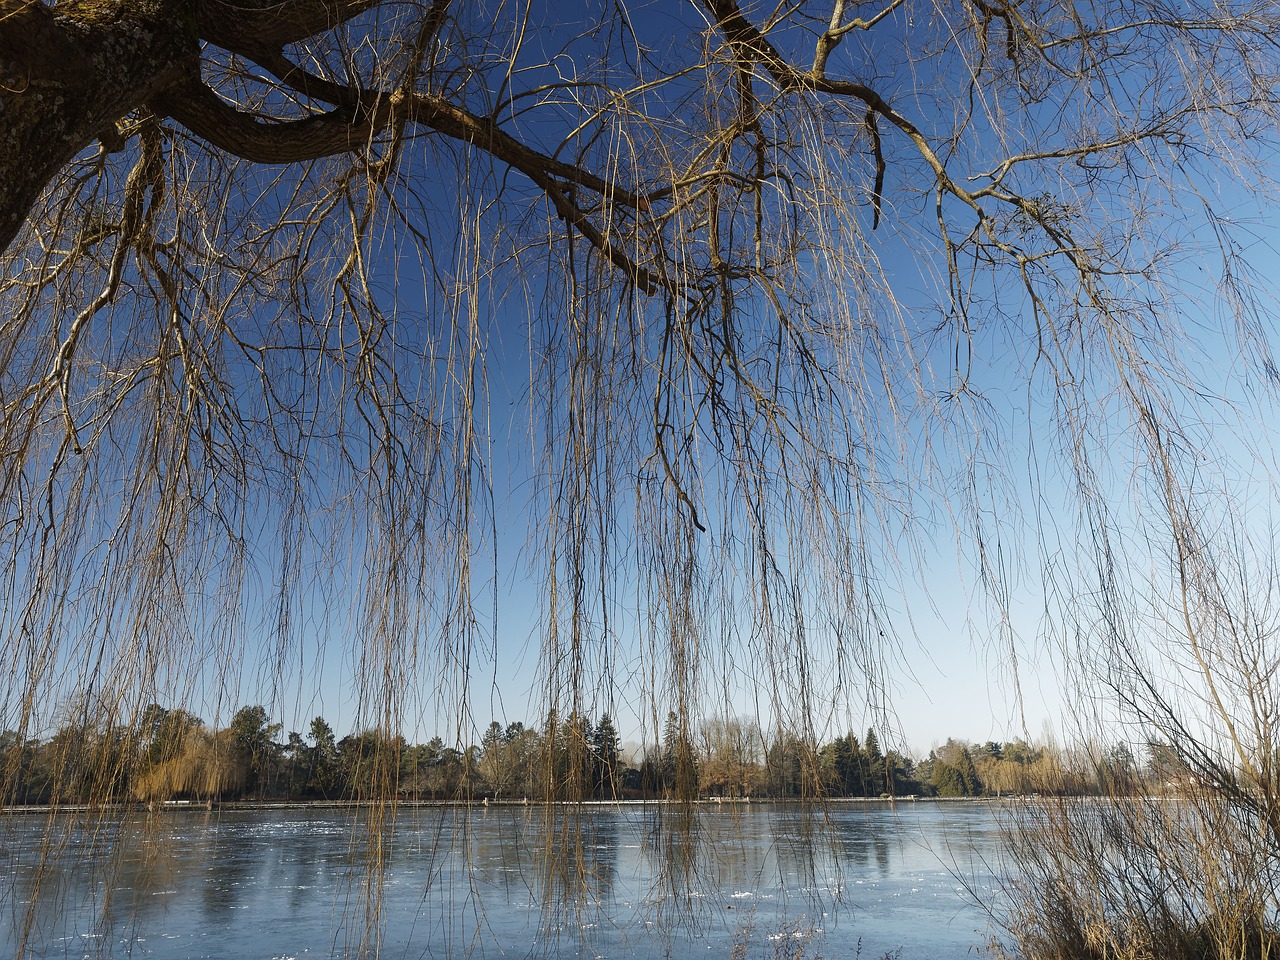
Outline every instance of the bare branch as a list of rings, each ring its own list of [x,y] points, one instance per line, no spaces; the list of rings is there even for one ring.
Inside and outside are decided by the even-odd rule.
[[[871,30],[903,4],[906,0],[893,0],[883,9],[869,19],[857,18],[844,23],[846,0],[835,0],[828,28],[819,38],[816,46],[811,75],[818,78],[825,77],[826,66],[830,56],[846,35],[855,30]]]

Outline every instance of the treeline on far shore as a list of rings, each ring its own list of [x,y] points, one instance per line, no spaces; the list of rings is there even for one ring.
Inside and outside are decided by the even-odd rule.
[[[539,727],[491,722],[477,744],[449,746],[439,736],[419,745],[372,729],[339,737],[323,716],[312,720],[306,732],[285,731],[262,706],[243,706],[225,728],[212,727],[188,711],[152,705],[131,726],[67,725],[46,739],[25,738],[12,731],[0,732],[1,804],[12,805],[124,802],[258,800],[262,801],[357,800],[395,796],[405,800],[516,800],[879,797],[885,796],[990,797],[1033,793],[1082,796],[1155,790],[1176,791],[1186,775],[1168,746],[1149,743],[1141,764],[1127,745],[1062,747],[1019,740],[978,744],[952,739],[920,758],[882,747],[876,730],[847,734],[822,743],[785,731],[764,731],[757,722],[730,717],[690,724],[669,713],[660,742],[635,754],[624,752],[611,717],[551,716]]]

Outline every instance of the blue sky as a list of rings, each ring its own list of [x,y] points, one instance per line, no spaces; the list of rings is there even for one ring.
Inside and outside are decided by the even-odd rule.
[[[795,112],[841,175],[849,227],[862,226],[843,263],[808,249],[798,260],[807,297],[829,277],[858,279],[858,263],[871,264],[868,297],[848,310],[847,343],[831,347],[864,392],[839,397],[854,425],[845,458],[851,474],[884,456],[883,486],[868,484],[889,516],[872,518],[853,486],[830,483],[849,529],[868,520],[867,563],[884,604],[882,657],[870,656],[879,703],[867,704],[865,663],[835,664],[861,637],[845,617],[826,619],[818,562],[780,532],[798,513],[774,515],[775,555],[804,592],[820,736],[888,724],[885,740],[923,751],[947,737],[1002,740],[1068,725],[1083,705],[1061,693],[1059,615],[1096,598],[1064,596],[1088,581],[1066,420],[1089,424],[1084,439],[1119,535],[1144,536],[1141,452],[1090,315],[1059,290],[1072,384],[1059,395],[1038,346],[1038,320],[1011,268],[993,275],[976,255],[950,278],[939,255],[938,215],[960,236],[973,225],[958,200],[933,205],[930,175],[908,141],[885,126],[884,221],[870,230],[870,149],[861,102],[842,116]],[[559,252],[560,229],[528,180],[502,166],[473,162],[461,147],[424,138],[399,181],[401,209],[430,240],[419,244],[389,215],[370,245],[373,298],[390,314],[402,349],[388,367],[424,405],[439,404],[441,431],[458,430],[465,348],[482,347],[474,421],[481,435],[470,578],[476,616],[463,653],[433,641],[441,614],[426,602],[413,649],[424,653],[402,705],[415,736],[472,741],[491,719],[537,724],[545,707],[546,580],[535,550],[555,496],[555,464],[538,458],[567,422],[562,395],[549,401],[548,370],[562,378],[570,309],[545,260]],[[1029,195],[1051,194],[1091,215],[1100,243],[1126,243],[1140,214],[1141,235],[1168,243],[1178,258],[1165,288],[1136,277],[1125,290],[1136,302],[1168,296],[1181,331],[1139,330],[1140,350],[1186,365],[1172,405],[1215,452],[1211,463],[1266,524],[1273,508],[1272,461],[1251,462],[1244,437],[1270,457],[1272,412],[1264,364],[1274,323],[1271,316],[1239,317],[1221,294],[1222,273],[1208,214],[1236,233],[1268,296],[1278,269],[1268,207],[1211,154],[1193,156],[1163,184],[1148,176],[1164,155],[1130,156],[1130,173],[1043,162],[1010,179]],[[315,521],[334,542],[309,544],[291,605],[293,648],[277,663],[268,599],[280,576],[282,546],[271,541],[274,501],[247,511],[267,531],[252,546],[254,572],[243,600],[244,664],[232,667],[241,702],[268,701],[290,730],[322,713],[342,732],[361,722],[360,615],[376,586],[359,581],[369,529],[337,508]],[[609,478],[619,532],[603,586],[613,633],[591,643],[586,699],[593,712],[613,711],[626,739],[636,739],[664,709],[665,663],[655,665],[636,526],[644,521],[633,493],[657,474],[643,459],[656,416],[644,407],[661,327],[661,310],[602,299],[637,343],[633,396],[610,410],[634,416],[619,434],[627,463]],[[851,35],[829,63],[831,73],[873,83],[932,137],[958,130],[954,167],[980,177],[998,151],[984,108],[1015,95],[1016,85],[967,87],[964,64],[951,55],[919,56],[918,38],[954,39],[940,7],[905,4],[873,32]],[[1076,91],[1062,78],[1022,75],[1031,103],[1005,130],[1016,149],[1053,145],[1116,106],[1142,101],[1155,60]],[[707,618],[704,712],[723,709],[770,718],[773,706],[752,681],[772,669],[797,681],[785,647],[752,646],[750,616]],[[588,75],[601,40],[550,5],[532,7],[520,85]],[[637,42],[614,20],[606,33],[612,57],[700,58],[702,16],[692,4],[634,6]],[[703,573],[730,609],[747,609],[749,588],[717,551],[743,500],[724,497],[733,473],[705,452]],[[617,127],[640,145],[688,152],[683,121],[701,105],[698,72],[635,100],[671,112],[660,124]],[[320,502],[373,463],[356,426],[345,463],[318,438],[311,491]],[[568,96],[542,113],[510,111],[506,127],[533,143],[554,144],[585,115]],[[758,290],[732,314],[745,344],[768,363],[769,310]],[[451,74],[479,110],[511,83],[497,56],[470,81]],[[305,399],[319,435],[352,409],[327,410],[330,384],[321,376]],[[780,47],[811,53],[813,36],[792,26],[774,35]],[[713,447],[708,417],[686,409],[682,414],[704,451]],[[1128,557],[1158,569],[1161,548],[1134,542]],[[947,298],[952,281],[963,288],[972,312],[963,318]],[[258,201],[293,195],[288,177],[263,187]],[[592,142],[581,149],[589,162],[620,156]],[[317,284],[307,305],[323,316],[327,288]],[[457,519],[442,506],[426,540]],[[256,180],[235,201],[253,210]],[[480,332],[470,341],[458,325],[474,321]],[[696,408],[697,384],[679,399]],[[776,450],[761,459],[776,477]],[[327,562],[329,581],[310,579]]]
[[[982,288],[981,278],[970,291],[998,300],[1014,322],[982,327],[963,361],[983,402],[977,414],[992,432],[981,441],[992,457],[993,486],[975,497],[990,530],[1001,534],[1008,620],[985,604],[972,546],[948,515],[946,462],[932,492],[921,491],[918,568],[895,572],[886,594],[901,648],[888,658],[889,739],[922,753],[949,736],[978,741],[1040,735],[1052,727],[1069,736],[1084,704],[1064,697],[1060,650],[1040,577],[1055,564],[1071,563],[1074,518],[1070,479],[1051,429],[1056,412],[1045,395],[1005,376],[1006,370],[1028,365],[1027,312],[1017,289]],[[495,593],[498,615],[496,628],[482,609],[463,716],[428,693],[415,702],[420,737],[436,732],[474,740],[490,719],[537,723],[543,708],[539,641],[546,596],[531,567],[529,539],[541,522],[530,472],[536,463],[528,428],[531,320],[524,290],[495,297],[484,309],[490,353],[486,367],[495,540],[478,555],[476,587]],[[1217,295],[1218,270],[1207,229],[1174,210],[1167,221],[1153,220],[1157,232],[1210,252],[1188,257],[1177,279],[1186,338],[1184,356],[1195,390],[1185,398],[1208,439],[1221,445],[1227,476],[1257,477],[1255,509],[1269,517],[1271,481],[1230,434],[1239,430],[1267,450],[1269,403],[1256,365],[1246,364],[1232,338],[1235,321]],[[614,684],[592,692],[597,713],[611,710],[628,740],[652,732],[640,679],[645,653],[635,633],[643,619],[634,588],[618,585]],[[906,309],[923,330],[938,295],[935,267],[916,261],[917,222],[880,231],[875,247]],[[356,720],[357,709],[343,682],[356,668],[344,651],[343,624],[335,622],[318,682],[305,681],[289,726],[304,729],[308,716],[320,711],[343,730]],[[1122,528],[1137,497],[1126,474],[1134,442],[1113,399],[1098,393],[1094,415],[1101,464],[1116,472],[1108,482]],[[1275,275],[1274,232],[1265,225],[1267,209],[1247,192],[1219,180],[1215,200],[1241,230],[1263,286]],[[751,670],[722,649],[710,666],[716,693],[707,704],[750,714],[758,709],[747,686]],[[821,723],[827,735],[884,723],[875,710],[867,710],[855,676]],[[934,386],[944,387],[956,362],[955,341],[943,332],[924,355],[936,367]],[[909,419],[905,426],[921,431],[911,442],[926,445],[937,425]],[[461,685],[445,679],[435,690],[455,694]]]

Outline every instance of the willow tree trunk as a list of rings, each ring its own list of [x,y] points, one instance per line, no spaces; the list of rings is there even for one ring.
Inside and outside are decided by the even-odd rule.
[[[42,190],[72,158],[99,139],[107,150],[118,145],[117,121],[140,109],[192,67],[198,68],[198,49],[193,11],[197,5],[173,0],[114,0],[60,4],[54,9],[37,0],[0,0],[0,250],[9,247]]]

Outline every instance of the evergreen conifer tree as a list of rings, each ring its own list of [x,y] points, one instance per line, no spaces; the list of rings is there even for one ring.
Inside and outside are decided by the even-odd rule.
[[[879,796],[887,790],[885,779],[885,760],[874,728],[868,728],[864,741],[864,751],[866,776],[865,785],[865,795],[873,797]]]
[[[593,793],[598,797],[610,798],[616,795],[618,784],[618,771],[620,750],[618,734],[612,722],[610,714],[602,715],[592,734],[591,747],[592,760],[594,768],[593,783]]]

